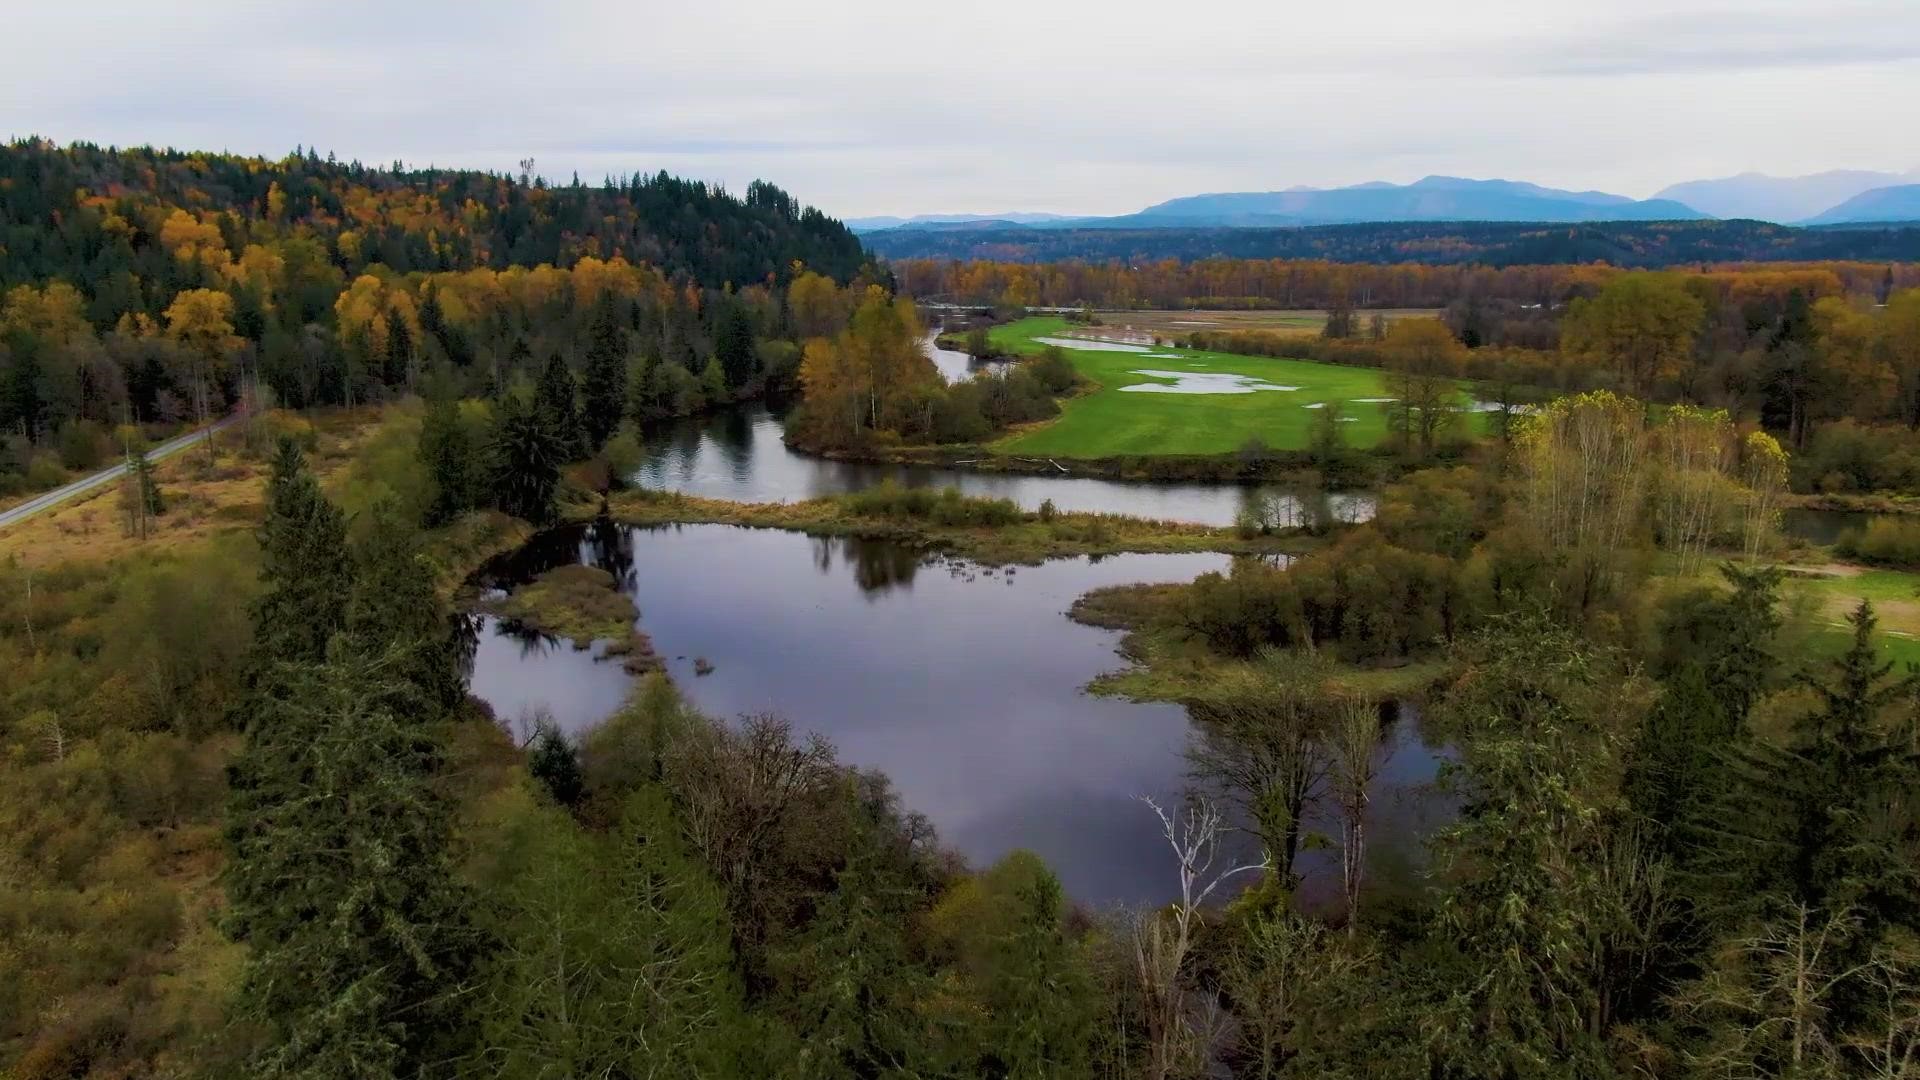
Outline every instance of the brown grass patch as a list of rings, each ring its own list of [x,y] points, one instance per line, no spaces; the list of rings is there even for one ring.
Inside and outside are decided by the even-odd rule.
[[[201,446],[186,449],[156,464],[154,473],[167,506],[154,534],[143,540],[127,535],[122,518],[118,484],[108,484],[0,531],[0,562],[16,557],[21,564],[41,568],[73,561],[110,561],[138,552],[167,552],[193,545],[212,535],[255,526],[264,516],[263,492],[269,469],[269,452],[249,452],[239,431],[231,429],[220,435],[211,461]],[[324,482],[330,478],[385,419],[387,407],[370,407],[351,410],[330,410],[317,414],[313,424],[319,445],[308,454],[311,465]]]

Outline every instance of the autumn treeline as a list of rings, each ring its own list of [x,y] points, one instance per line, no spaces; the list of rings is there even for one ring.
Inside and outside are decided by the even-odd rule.
[[[857,294],[839,282],[866,284],[858,243],[840,227],[767,185],[753,185],[745,199],[662,175],[592,188],[472,172],[377,170],[297,154],[281,161],[24,142],[0,148],[0,476],[0,491],[44,487],[122,451],[109,430],[210,420],[252,396],[296,407],[359,403],[421,388],[424,377],[444,375],[462,392],[490,396],[558,357],[579,372],[596,310],[611,304],[631,359],[644,367],[636,416],[673,415],[752,393],[795,368],[800,340],[837,331]],[[717,363],[727,337],[751,339],[748,362]]]
[[[1449,304],[1442,317],[1455,338],[1474,347],[1456,351],[1444,374],[1475,379],[1501,389],[1571,390],[1610,389],[1652,400],[1724,409],[1739,420],[1778,432],[1797,450],[1809,451],[1808,465],[1795,467],[1804,485],[1839,490],[1887,487],[1860,458],[1861,426],[1884,426],[1865,440],[1906,456],[1904,431],[1920,430],[1920,288],[1898,286],[1882,298],[1852,291],[1832,268],[1779,271],[1633,272],[1610,276],[1593,294],[1577,296],[1554,314],[1550,349],[1507,345],[1498,306],[1473,299]],[[1191,347],[1253,355],[1286,356],[1394,370],[1400,362],[1384,320],[1373,320],[1369,329],[1312,338],[1271,330],[1195,331],[1180,339]],[[1836,454],[1848,461],[1806,473]],[[1432,320],[1402,320],[1395,328]]]
[[[1343,302],[1362,308],[1439,308],[1470,299],[1551,306],[1594,293],[1624,270],[1602,264],[1510,266],[1340,263],[1326,260],[1226,259],[1043,263],[902,259],[890,264],[902,291],[919,299],[985,305],[1173,309],[1183,308],[1254,309],[1332,308]],[[1880,301],[1893,289],[1920,286],[1920,263],[1823,262],[1708,264],[1684,272],[1714,282],[1714,287],[1740,299],[1755,294],[1782,297],[1796,287],[1813,295],[1871,296]]]
[[[844,226],[770,184],[755,182],[742,199],[708,184],[657,174],[548,186],[526,161],[520,174],[342,163],[308,150],[279,160],[145,148],[111,149],[23,139],[0,147],[0,286],[68,277],[95,299],[94,322],[105,327],[130,310],[157,316],[173,291],[213,283],[171,259],[171,244],[155,245],[176,209],[218,232],[222,244],[237,258],[252,244],[272,246],[298,236],[316,243],[318,259],[352,278],[376,263],[401,273],[551,264],[565,268],[585,257],[643,262],[712,287],[782,278],[796,259],[844,282],[868,261],[857,239]]]

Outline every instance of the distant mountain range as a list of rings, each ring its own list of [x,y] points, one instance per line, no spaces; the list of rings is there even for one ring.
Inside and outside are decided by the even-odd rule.
[[[1376,183],[1334,189],[1212,194],[1173,199],[1114,222],[1125,225],[1164,223],[1183,226],[1277,226],[1352,223],[1379,221],[1492,221],[1571,222],[1606,220],[1696,220],[1709,216],[1680,203],[1666,200],[1638,201],[1608,193],[1561,191],[1523,182],[1431,176],[1407,185]]]
[[[1623,267],[1655,267],[1716,262],[1853,260],[1875,262],[1920,260],[1920,225],[1836,226],[1805,228],[1749,220],[1706,219],[1691,221],[1624,221],[1558,224],[1503,222],[1391,222],[1299,227],[1130,228],[1009,226],[975,230],[892,229],[865,234],[861,239],[872,254],[891,260],[914,258],[1047,262],[1075,259],[1098,263],[1118,260],[1134,263],[1164,259],[1322,259],[1340,262],[1511,265],[1535,265],[1603,262]]]
[[[861,234],[888,230],[991,231],[1016,228],[1045,229],[1262,228],[1384,222],[1496,222],[1575,223],[1610,221],[1693,221],[1715,218],[1747,218],[1778,223],[1831,225],[1920,220],[1920,170],[1905,174],[1841,169],[1792,179],[1748,173],[1733,177],[1677,183],[1645,201],[1599,191],[1567,191],[1520,181],[1431,176],[1407,185],[1374,182],[1334,188],[1295,187],[1277,191],[1213,193],[1174,198],[1131,214],[1099,217],[1036,213],[921,215],[912,218],[876,217],[850,219],[847,224]]]
[[[1920,184],[1906,184],[1872,189],[1853,196],[1837,206],[1804,222],[1811,225],[1857,224],[1897,222],[1920,222]]]
[[[1008,224],[1027,225],[1066,220],[1068,215],[1045,213],[1012,212],[999,214],[923,214],[905,218],[896,216],[875,216],[846,219],[843,223],[857,232],[873,231],[904,226],[926,228],[949,226],[969,226],[981,224],[1000,225]]]
[[[1721,179],[1689,181],[1664,188],[1654,198],[1677,200],[1716,217],[1752,219],[1779,222],[1827,222],[1848,202],[1869,190],[1920,182],[1920,170],[1905,174],[1858,170],[1837,170],[1796,177],[1777,177],[1751,172]]]

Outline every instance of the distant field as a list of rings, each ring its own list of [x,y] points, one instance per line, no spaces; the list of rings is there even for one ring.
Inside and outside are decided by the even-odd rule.
[[[1832,564],[1833,576],[1789,579],[1787,589],[1805,592],[1816,599],[1816,618],[1827,627],[1818,640],[1836,654],[1843,650],[1850,637],[1845,620],[1862,598],[1873,602],[1878,621],[1880,644],[1885,655],[1899,662],[1920,661],[1920,574],[1905,571]]]
[[[1259,330],[1290,331],[1317,334],[1324,328],[1328,312],[1322,309],[1250,310],[1096,311],[1105,328],[1126,329],[1168,336],[1200,330]],[[1439,312],[1433,309],[1356,310],[1355,317],[1358,328],[1364,330],[1374,314],[1384,315],[1389,322],[1404,318],[1437,316]]]
[[[1211,454],[1235,451],[1257,437],[1273,449],[1304,449],[1318,409],[1307,407],[1340,401],[1348,445],[1366,447],[1379,443],[1388,434],[1382,404],[1355,399],[1385,398],[1383,373],[1373,369],[1150,346],[1145,352],[1098,350],[1092,342],[1085,348],[1067,348],[1078,371],[1100,389],[1065,402],[1060,418],[1002,439],[994,448],[1005,452],[1066,457]],[[1030,353],[1045,347],[1037,338],[1115,332],[1118,327],[1083,328],[1059,318],[1029,318],[994,328],[991,339],[1003,350]],[[1159,370],[1219,382],[1238,376],[1295,389],[1229,393],[1181,393],[1126,391],[1124,387],[1173,381],[1137,373],[1143,370]]]

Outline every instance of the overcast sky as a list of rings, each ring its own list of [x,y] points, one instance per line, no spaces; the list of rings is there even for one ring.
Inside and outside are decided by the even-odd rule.
[[[1841,167],[1903,171],[1920,165],[1920,0],[1372,0],[1252,0],[1248,3],[980,0],[934,5],[911,0],[519,2],[184,1],[177,4],[28,4],[8,11],[8,62],[0,67],[0,134],[280,155],[301,144],[359,159],[509,169],[529,155],[550,178],[660,170],[722,181],[735,191],[760,176],[837,215],[1014,210],[1120,214],[1180,194],[1416,179],[1429,173],[1510,178],[1645,197],[1670,182],[1754,170],[1790,175]]]

